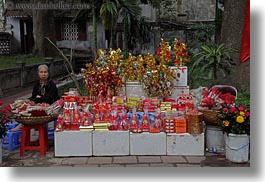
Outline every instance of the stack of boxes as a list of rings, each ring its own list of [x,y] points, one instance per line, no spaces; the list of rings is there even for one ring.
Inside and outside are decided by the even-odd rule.
[[[169,69],[174,72],[174,83],[173,81],[174,86],[173,91],[171,97],[173,98],[177,98],[179,94],[189,94],[189,86],[187,84],[188,69],[187,66],[173,66]]]
[[[188,97],[189,100],[189,87],[187,84],[188,69],[187,66],[172,66],[171,69],[172,72],[173,70],[174,79],[174,83],[173,81],[174,86],[173,91],[171,97],[177,102],[173,103],[172,104],[172,109],[177,110],[183,112],[185,111],[185,105]],[[175,133],[186,133],[187,131],[187,123],[185,118],[183,117],[175,117],[174,120],[174,127]]]

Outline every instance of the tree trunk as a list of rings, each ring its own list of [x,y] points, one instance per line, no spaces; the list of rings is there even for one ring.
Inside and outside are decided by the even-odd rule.
[[[98,47],[97,44],[97,26],[96,13],[96,9],[94,8],[96,8],[94,5],[93,10],[93,29],[94,43],[94,47],[95,45],[94,49],[95,53],[94,51],[95,55],[96,55]]]
[[[221,42],[225,44],[227,48],[228,46],[237,50],[237,52],[231,55],[236,65],[229,76],[225,78],[219,76],[218,83],[221,84],[227,84],[235,86],[237,89],[250,90],[250,60],[240,64],[240,54],[242,37],[243,33],[244,21],[246,6],[246,0],[240,0],[242,1],[234,0],[224,0],[224,13],[221,34]]]
[[[33,12],[33,26],[34,46],[33,55],[44,56],[54,56],[58,55],[57,52],[53,46],[45,39],[46,37],[53,41],[54,42],[56,42],[55,35],[55,24],[54,20],[53,11],[51,10],[32,10]],[[33,2],[37,3],[38,1],[37,0],[33,0]],[[46,2],[41,0],[40,0],[40,2]]]

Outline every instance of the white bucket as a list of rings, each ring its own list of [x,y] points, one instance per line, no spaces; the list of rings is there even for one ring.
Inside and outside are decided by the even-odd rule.
[[[239,163],[248,162],[249,158],[249,144],[250,140],[248,135],[244,134],[238,135],[240,134],[224,134],[225,136],[225,141],[226,159],[227,159],[233,162]]]
[[[147,98],[147,96],[141,83],[139,82],[126,82],[126,84],[124,88],[123,89],[125,94],[127,98],[139,98],[143,97]]]
[[[207,147],[209,152],[218,150],[216,151],[224,151],[225,147],[224,135],[222,130],[221,127],[217,126],[214,126],[206,125],[206,149]]]

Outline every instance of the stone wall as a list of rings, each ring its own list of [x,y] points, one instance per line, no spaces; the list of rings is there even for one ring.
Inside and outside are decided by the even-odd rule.
[[[5,69],[0,70],[0,80],[1,86],[0,84],[0,89],[4,92],[7,90],[22,87],[24,87],[32,84],[38,80],[38,76],[37,71],[38,67],[40,64],[29,65],[25,65],[25,63],[21,62],[16,64],[18,65],[17,66],[13,68]],[[50,73],[50,77],[53,78],[57,77],[61,75],[66,75],[67,71],[64,65],[63,60],[58,60],[60,61],[55,61],[40,63],[42,64],[46,64],[49,68]]]
[[[159,17],[162,19],[174,21],[181,21],[185,20],[192,21],[214,21],[215,17],[216,4],[216,0],[199,0],[201,1],[195,0],[169,0],[161,2],[161,7],[159,11]]]

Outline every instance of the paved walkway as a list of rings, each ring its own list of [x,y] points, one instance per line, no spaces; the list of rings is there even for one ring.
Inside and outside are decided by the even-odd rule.
[[[51,140],[50,142],[50,147],[45,156],[40,156],[39,151],[26,151],[24,157],[20,157],[18,148],[10,153],[7,149],[3,149],[3,162],[0,166],[7,167],[250,167],[250,163],[246,163],[240,164],[233,163],[225,159],[225,153],[212,153],[206,152],[204,156],[128,156],[98,157],[54,157],[54,148]]]

